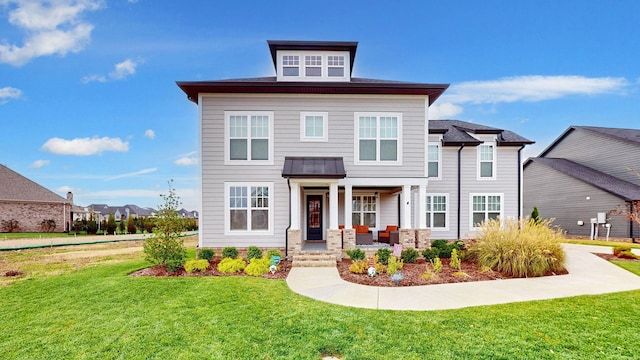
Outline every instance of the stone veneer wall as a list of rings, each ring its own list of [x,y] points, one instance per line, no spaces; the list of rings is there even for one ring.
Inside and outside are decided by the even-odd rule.
[[[302,249],[302,241],[301,230],[299,229],[289,229],[288,232],[288,250],[290,257],[292,253],[296,253],[301,251]]]
[[[327,251],[332,252],[337,256],[341,256],[342,250],[342,230],[336,229],[327,229]]]
[[[345,250],[349,250],[357,248],[356,247],[356,236],[355,229],[343,229],[342,232],[343,249]]]
[[[416,232],[416,238],[417,248],[418,250],[422,250],[432,247],[430,246],[431,240],[431,229],[417,229]]]
[[[0,221],[4,221],[14,219],[19,221],[19,232],[40,232],[42,220],[54,219],[56,225],[54,232],[65,232],[67,230],[67,225],[71,225],[70,207],[68,204],[58,203],[0,202]]]

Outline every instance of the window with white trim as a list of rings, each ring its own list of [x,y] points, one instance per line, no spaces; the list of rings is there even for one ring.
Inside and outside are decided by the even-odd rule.
[[[300,74],[299,67],[300,63],[299,59],[300,59],[299,55],[282,55],[282,72],[283,76],[287,77],[291,76],[298,77]]]
[[[328,114],[325,112],[301,112],[301,141],[328,141]]]
[[[322,76],[322,55],[305,55],[305,77],[318,77]]]
[[[502,218],[503,200],[503,194],[471,194],[471,227],[473,228],[481,226],[486,220]]]
[[[449,218],[448,213],[448,194],[426,194],[426,227],[433,229],[438,229],[443,230],[448,228],[448,222]]]
[[[478,179],[495,179],[495,146],[492,144],[482,144],[478,146]]]
[[[248,162],[269,164],[273,162],[272,155],[273,146],[272,135],[273,130],[271,125],[273,117],[273,112],[242,112],[231,111],[225,112],[226,126],[225,164],[244,163]]]
[[[327,58],[327,63],[328,67],[327,76],[330,77],[340,77],[340,78],[345,76],[345,56],[341,55],[328,55]]]
[[[389,164],[400,164],[401,151],[401,114],[395,113],[355,113],[356,141],[355,147],[356,159],[356,164],[372,163]]]
[[[377,214],[377,197],[374,195],[353,195],[352,198],[352,225],[367,225],[371,228],[376,228],[377,220],[376,222]]]
[[[272,206],[271,196],[272,196],[272,183],[225,183],[226,204],[225,208],[226,230],[227,233],[272,232],[271,220]]]
[[[440,164],[441,154],[441,148],[439,143],[428,143],[428,160],[427,164],[428,170],[428,177],[431,178],[437,178],[437,179],[441,178],[440,170],[441,166]]]
[[[277,54],[277,81],[350,81],[350,55],[349,51],[329,51],[279,50]]]

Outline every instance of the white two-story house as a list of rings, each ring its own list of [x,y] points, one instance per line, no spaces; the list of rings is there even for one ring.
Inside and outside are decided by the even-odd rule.
[[[458,121],[429,121],[428,109],[449,85],[388,81],[352,77],[357,42],[268,41],[277,76],[211,81],[181,82],[176,83],[200,109],[201,186],[200,247],[251,246],[284,248],[288,253],[302,250],[308,241],[319,242],[336,255],[356,246],[354,225],[367,225],[375,242],[378,232],[390,225],[398,226],[397,241],[406,247],[427,247],[431,238],[455,239],[471,237],[478,223],[495,216],[518,218],[521,214],[520,149],[530,141],[510,132]]]

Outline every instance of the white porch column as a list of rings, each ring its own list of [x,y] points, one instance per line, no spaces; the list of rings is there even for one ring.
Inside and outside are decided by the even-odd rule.
[[[338,229],[338,185],[339,184],[335,183],[330,184],[329,201],[329,205],[330,221],[329,223],[330,229]]]
[[[344,200],[344,221],[345,229],[351,229],[352,227],[352,185],[345,185]]]
[[[417,225],[418,229],[426,229],[426,215],[425,217],[426,209],[426,204],[425,200],[426,194],[426,186],[420,184],[418,194],[418,204],[414,204],[416,209],[418,213],[418,223]]]
[[[401,196],[402,200],[401,209],[402,210],[401,215],[401,228],[406,229],[412,229],[411,222],[411,187],[408,185],[404,185]]]
[[[296,183],[290,183],[291,187],[290,215],[291,229],[296,230],[300,230],[300,205],[301,201],[300,192],[300,184]]]

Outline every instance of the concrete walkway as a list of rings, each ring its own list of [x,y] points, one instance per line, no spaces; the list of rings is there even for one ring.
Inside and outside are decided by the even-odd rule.
[[[2,236],[0,234],[0,250],[13,250],[34,248],[43,247],[48,247],[72,245],[90,244],[106,242],[132,241],[143,240],[152,236],[154,234],[138,234],[116,235],[75,236],[62,234],[61,237],[47,238],[26,238],[2,240]],[[197,231],[183,233],[182,236],[187,236],[197,234]]]
[[[409,287],[374,287],[347,282],[341,279],[336,267],[326,268],[292,268],[286,280],[288,285],[292,291],[311,298],[330,303],[352,307],[393,310],[442,310],[478,306],[596,294],[601,294],[640,289],[640,277],[606,261],[590,252],[611,253],[611,248],[599,246],[563,244],[567,259],[566,263],[569,274],[534,278],[497,280]],[[633,250],[638,254],[638,248]]]

